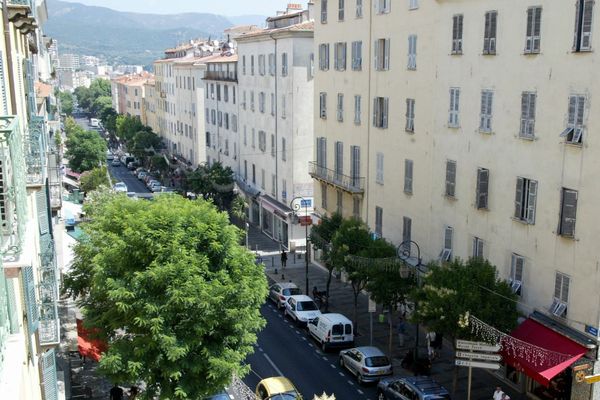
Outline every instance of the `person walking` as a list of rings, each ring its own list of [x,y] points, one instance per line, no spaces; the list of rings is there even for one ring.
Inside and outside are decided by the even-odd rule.
[[[429,359],[432,360],[436,357],[436,353],[434,347],[434,343],[436,340],[436,333],[433,331],[431,331],[426,334],[426,339],[428,354]]]
[[[115,384],[110,390],[110,400],[123,400],[123,396],[124,392],[122,388]]]
[[[497,386],[493,394],[493,400],[503,400],[504,396],[505,395],[500,386]]]
[[[286,267],[287,259],[287,254],[284,249],[283,251],[282,249],[281,256],[281,262],[282,268],[284,268]]]
[[[398,340],[399,338],[398,346],[403,349],[405,342],[405,336],[407,332],[407,325],[405,320],[401,315],[397,326]]]

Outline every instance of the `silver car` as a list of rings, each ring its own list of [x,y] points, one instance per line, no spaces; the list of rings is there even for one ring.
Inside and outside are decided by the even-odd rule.
[[[359,384],[370,382],[375,382],[383,377],[393,375],[393,370],[389,359],[382,351],[375,347],[369,346],[363,346],[340,351],[340,366],[347,369],[356,376]]]
[[[302,294],[300,290],[294,283],[290,282],[279,282],[281,283],[276,283],[271,286],[269,292],[269,298],[277,305],[278,309],[284,308],[287,301],[289,297],[293,295],[297,295]]]

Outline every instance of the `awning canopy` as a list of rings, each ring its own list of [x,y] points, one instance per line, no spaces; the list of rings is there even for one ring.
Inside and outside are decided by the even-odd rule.
[[[90,338],[90,336],[94,334],[94,330],[89,330],[85,328],[82,320],[78,318],[76,321],[77,322],[78,344],[78,351],[82,356],[87,357],[96,361],[100,360],[102,353],[106,352],[107,348],[107,345],[104,341]]]
[[[543,355],[537,354],[535,350],[529,351],[512,350],[507,350],[511,345],[503,346],[502,354],[505,362],[520,371],[522,371],[530,377],[543,385],[548,386],[551,379],[563,371],[584,355],[587,351],[586,348],[564,336],[531,319],[528,319],[513,331],[510,336],[548,351],[549,357]],[[540,348],[540,352],[544,353]]]

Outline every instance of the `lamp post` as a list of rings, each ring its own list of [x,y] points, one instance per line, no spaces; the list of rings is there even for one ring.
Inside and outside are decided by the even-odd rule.
[[[297,196],[292,199],[290,203],[290,207],[294,212],[296,216],[302,207],[304,207],[305,213],[305,217],[309,216],[308,215],[308,200],[301,196]],[[308,229],[308,225],[305,220],[305,246],[306,250],[305,255],[305,273],[306,287],[305,294],[308,295],[309,293],[309,279],[308,275],[309,261],[309,246]],[[295,200],[299,200],[298,202]]]
[[[421,283],[420,275],[423,271],[420,269],[421,265],[421,254],[419,245],[415,241],[411,240],[406,240],[399,245],[397,249],[397,255],[400,259],[404,261],[406,265],[414,268],[417,278],[417,286],[420,287]],[[415,363],[418,359],[419,333],[419,323],[417,322],[415,326],[416,330],[415,336],[415,340],[414,357]],[[413,244],[416,249],[417,255],[416,261],[417,261],[416,265],[414,266],[408,263],[408,261],[411,257],[411,251]],[[418,308],[418,301],[415,301],[414,309],[415,315]]]

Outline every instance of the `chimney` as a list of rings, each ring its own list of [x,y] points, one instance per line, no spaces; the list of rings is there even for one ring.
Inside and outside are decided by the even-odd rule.
[[[302,10],[302,5],[298,3],[288,3],[286,11],[287,14],[297,12]]]

